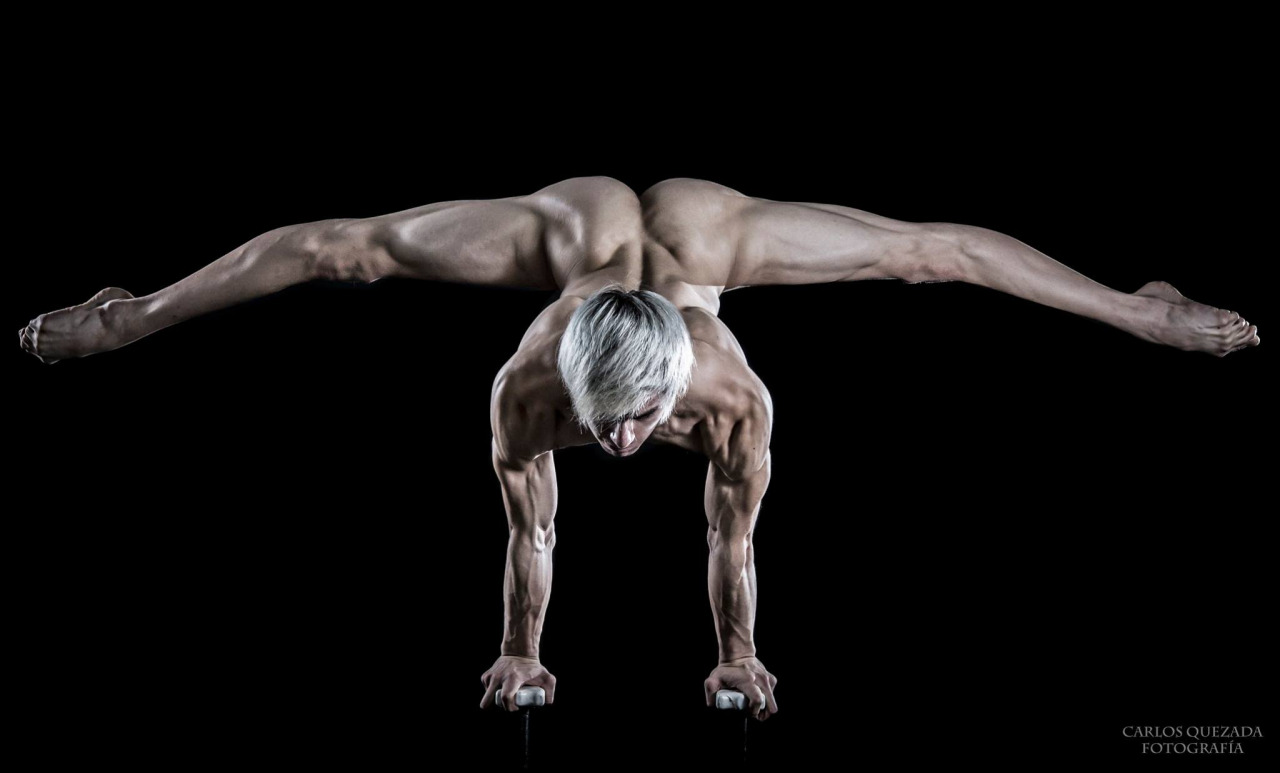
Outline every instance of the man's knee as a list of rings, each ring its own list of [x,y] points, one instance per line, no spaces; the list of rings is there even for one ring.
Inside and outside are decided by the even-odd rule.
[[[292,236],[296,250],[305,262],[308,276],[314,279],[356,283],[369,283],[393,273],[393,263],[377,233],[378,226],[372,221],[357,219],[333,219],[299,225]]]
[[[970,281],[967,257],[967,243],[972,239],[972,227],[948,223],[913,223],[908,230],[895,234],[892,247],[886,250],[890,260],[898,266],[897,272],[907,284]]]

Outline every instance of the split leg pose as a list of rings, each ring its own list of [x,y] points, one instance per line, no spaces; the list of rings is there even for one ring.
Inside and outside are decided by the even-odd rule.
[[[602,178],[573,178],[528,196],[438,203],[372,218],[330,219],[282,227],[264,233],[167,288],[137,299],[121,287],[104,288],[86,302],[35,316],[18,334],[23,348],[47,364],[115,349],[179,322],[314,279],[368,282],[395,275],[446,281],[561,290],[567,265],[550,266],[553,257],[568,259],[590,248],[571,232],[588,212],[565,212],[555,194]],[[704,216],[717,195],[739,199],[734,223],[719,223],[736,241],[734,269],[725,290],[748,285],[819,283],[874,278],[897,278],[909,282],[963,281],[984,286],[1099,320],[1154,343],[1221,356],[1260,343],[1257,331],[1238,314],[1191,301],[1166,282],[1153,281],[1131,294],[1107,288],[1019,241],[986,228],[948,223],[906,223],[845,206],[774,201],[748,197],[714,184],[678,178],[654,185],[645,196],[654,200],[688,199],[691,187]],[[678,184],[686,190],[671,195]]]

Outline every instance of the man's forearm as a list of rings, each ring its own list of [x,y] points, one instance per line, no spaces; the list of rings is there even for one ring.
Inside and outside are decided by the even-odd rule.
[[[724,664],[738,659],[756,656],[753,634],[756,606],[756,576],[753,551],[750,538],[737,536],[724,539],[712,539],[709,560],[708,585],[711,605],[719,643],[719,663]]]
[[[555,540],[554,531],[512,529],[509,538],[504,586],[505,612],[504,634],[501,649],[502,655],[538,658],[540,637],[552,583],[552,554]]]

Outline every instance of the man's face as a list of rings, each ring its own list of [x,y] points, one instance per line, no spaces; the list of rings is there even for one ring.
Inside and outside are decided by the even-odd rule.
[[[617,457],[625,457],[635,452],[656,428],[660,413],[661,395],[652,397],[638,412],[620,421],[613,421],[597,427],[593,427],[592,431],[601,446],[610,454]]]

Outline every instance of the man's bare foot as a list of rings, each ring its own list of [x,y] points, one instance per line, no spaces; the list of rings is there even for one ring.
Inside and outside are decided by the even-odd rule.
[[[1169,283],[1161,281],[1148,282],[1132,295],[1154,298],[1158,303],[1152,316],[1153,322],[1145,331],[1143,337],[1158,343],[1190,351],[1204,351],[1219,357],[1260,343],[1256,326],[1250,324],[1237,313],[1216,308],[1189,300]]]
[[[109,329],[104,319],[104,306],[111,301],[134,298],[132,294],[120,288],[110,287],[104,289],[82,304],[38,316],[20,331],[21,348],[48,364],[72,357],[81,357],[115,348],[121,345]]]

